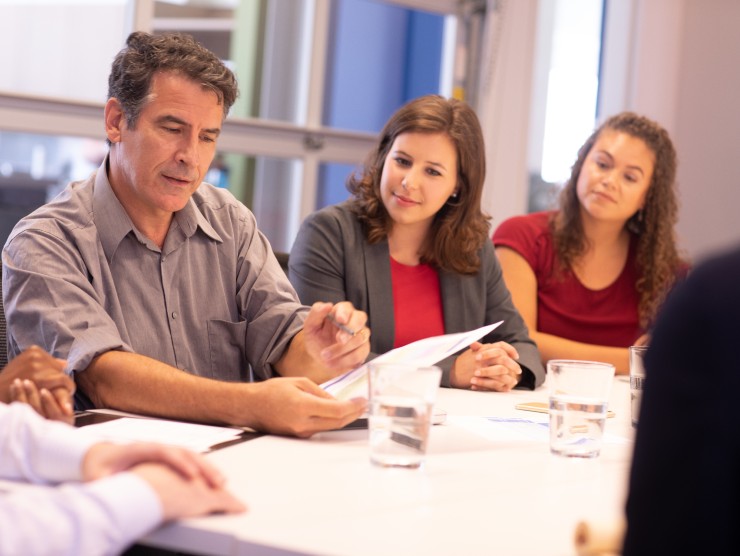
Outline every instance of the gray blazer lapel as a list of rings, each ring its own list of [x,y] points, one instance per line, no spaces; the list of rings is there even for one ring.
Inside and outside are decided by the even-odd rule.
[[[393,302],[390,263],[390,258],[387,240],[373,245],[364,244],[365,254],[365,275],[367,280],[368,298],[368,312],[371,321],[370,326],[372,331],[371,340],[371,351],[377,353],[383,353],[392,349],[395,335]]]
[[[451,333],[467,331],[468,327],[466,316],[466,305],[464,297],[463,286],[463,282],[460,277],[451,273],[439,270],[439,273],[445,328],[446,333]]]

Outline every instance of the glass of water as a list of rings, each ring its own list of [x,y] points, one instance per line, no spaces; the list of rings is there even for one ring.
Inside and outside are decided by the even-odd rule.
[[[607,415],[607,406],[615,369],[613,365],[594,361],[564,360],[550,360],[547,365],[547,380],[549,391],[550,437],[550,450],[554,454],[570,457],[595,458],[600,453],[604,428]]]
[[[384,467],[394,467],[417,468],[421,466],[425,457],[434,405],[441,378],[442,370],[437,367],[419,367],[406,364],[384,363],[369,363],[369,428],[370,458],[372,463]]]
[[[631,418],[633,427],[637,426],[639,415],[643,388],[645,379],[644,358],[648,348],[647,346],[631,346],[629,349],[630,375]]]

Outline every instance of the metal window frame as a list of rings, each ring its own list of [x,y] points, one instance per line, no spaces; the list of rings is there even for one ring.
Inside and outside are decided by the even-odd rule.
[[[288,223],[289,229],[296,230],[299,222],[315,208],[320,166],[324,163],[358,164],[375,144],[376,135],[321,126],[331,2],[338,0],[313,0],[311,51],[304,125],[264,119],[231,117],[225,121],[219,140],[219,151],[243,155],[298,159],[301,163],[300,192],[298,222]],[[102,117],[104,104],[0,91],[0,130],[99,139],[105,139]],[[455,88],[470,91],[467,100],[475,106],[477,86],[477,65],[480,58],[481,32],[487,6],[492,0],[377,0],[387,4],[456,16],[458,20],[457,36],[468,42],[463,47],[465,69],[454,68]],[[151,30],[154,26],[154,0],[131,0],[126,18],[131,29]],[[461,62],[456,51],[455,63]]]

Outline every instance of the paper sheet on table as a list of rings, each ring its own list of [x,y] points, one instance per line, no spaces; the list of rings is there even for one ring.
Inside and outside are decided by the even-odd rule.
[[[461,416],[450,416],[447,420],[448,424],[453,424],[480,435],[490,440],[498,442],[523,441],[532,441],[545,443],[549,442],[549,417],[536,415],[529,418],[495,416],[487,417]],[[630,442],[630,440],[610,433],[604,433],[602,441],[606,444],[622,444]]]
[[[468,332],[448,334],[423,339],[390,351],[375,358],[369,363],[412,363],[418,366],[430,366],[470,345],[498,327],[504,321],[500,321]],[[367,369],[369,362],[359,367],[322,384],[323,389],[337,398],[343,400],[358,397],[368,397]]]
[[[88,425],[79,429],[82,433],[94,436],[100,440],[120,443],[139,442],[156,442],[188,448],[197,452],[206,452],[213,446],[236,439],[243,431],[238,429],[155,419],[122,417],[101,423]]]

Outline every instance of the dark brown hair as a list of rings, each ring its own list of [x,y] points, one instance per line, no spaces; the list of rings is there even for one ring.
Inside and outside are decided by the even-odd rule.
[[[581,219],[580,204],[577,194],[577,183],[586,158],[601,134],[607,130],[621,132],[642,140],[655,156],[652,178],[646,196],[644,207],[629,219],[625,227],[637,237],[636,261],[639,275],[636,286],[639,297],[638,311],[641,325],[645,330],[651,324],[665,296],[685,264],[680,258],[676,244],[674,227],[677,221],[678,205],[675,183],[677,163],[676,152],[667,131],[654,121],[631,112],[624,112],[609,118],[590,136],[580,149],[569,178],[560,195],[560,209],[551,223],[559,263],[562,268],[571,268],[573,263],[587,248]]]
[[[150,92],[152,78],[158,72],[177,72],[215,93],[223,107],[224,119],[235,101],[238,93],[237,83],[234,75],[216,55],[201,45],[190,35],[178,33],[155,35],[142,32],[134,32],[127,37],[126,46],[116,56],[113,62],[109,79],[108,98],[115,98],[119,101],[128,126],[134,128],[142,108]]]
[[[408,102],[392,115],[381,132],[378,145],[369,155],[361,172],[349,176],[347,187],[352,194],[353,210],[364,225],[369,243],[376,243],[386,238],[393,223],[381,199],[380,182],[385,160],[396,138],[403,133],[444,133],[450,138],[457,152],[457,197],[444,205],[434,217],[430,235],[420,254],[420,261],[444,270],[465,274],[475,274],[480,268],[479,250],[488,239],[488,216],[481,211],[481,201],[485,172],[485,154],[483,137],[479,121],[473,109],[464,102],[435,95],[427,95]]]

